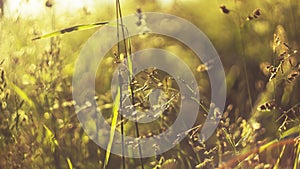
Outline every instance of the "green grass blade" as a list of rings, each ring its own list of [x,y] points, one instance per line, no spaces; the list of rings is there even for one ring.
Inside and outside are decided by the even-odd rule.
[[[53,152],[54,152],[56,147],[59,147],[58,141],[57,141],[53,132],[44,124],[43,125],[43,126],[45,130],[45,138],[46,138],[48,143],[50,144],[51,150]]]
[[[78,31],[90,29],[101,26],[105,25],[109,23],[108,21],[102,21],[104,22],[99,22],[90,24],[86,24],[74,26],[67,28],[57,31],[44,35],[34,38],[31,40],[35,40],[48,38],[60,35],[67,33]]]
[[[104,166],[104,168],[107,166],[109,159],[111,151],[113,141],[116,128],[117,124],[117,120],[119,112],[117,111],[119,111],[120,101],[120,96],[121,98],[120,94],[121,90],[120,86],[118,86],[117,93],[116,97],[115,97],[112,113],[112,117],[111,128],[109,140],[106,151]]]
[[[267,149],[268,148],[272,145],[278,142],[278,139],[275,139],[259,147],[258,152],[260,153]]]
[[[300,160],[299,162],[300,158],[299,160],[300,152],[300,144],[298,141],[296,151],[295,152],[295,156],[297,157],[295,157],[293,169],[297,169],[298,165],[299,167]]]
[[[66,159],[68,164],[69,169],[74,169],[74,168],[71,161],[69,157]]]
[[[299,134],[300,133],[300,129],[299,125],[296,126],[291,128],[285,131],[280,135],[280,139],[282,139],[288,136],[298,133]]]
[[[18,96],[19,94],[19,97],[29,104],[29,106],[35,109],[36,109],[36,107],[34,103],[24,91],[13,83],[7,79],[6,80],[6,81],[9,87],[17,93]]]
[[[280,161],[282,158],[284,151],[286,147],[286,145],[284,145],[278,158],[277,159],[277,160],[273,168],[274,169],[279,169],[279,165]]]

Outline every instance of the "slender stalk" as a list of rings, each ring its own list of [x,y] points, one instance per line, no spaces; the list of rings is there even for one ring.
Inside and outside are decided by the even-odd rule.
[[[122,148],[122,165],[123,169],[127,168],[125,166],[125,147],[124,142],[125,144],[124,139],[124,122],[123,115],[120,113],[119,113],[121,117],[120,116],[121,120],[121,132]],[[121,76],[121,72],[119,71],[118,79],[119,81],[119,85],[121,86],[120,89],[120,104],[119,108],[120,106],[119,112],[121,112],[122,104],[123,97],[122,96],[122,89],[123,81]]]
[[[239,164],[239,163],[252,155],[259,153],[261,153],[266,150],[268,149],[269,150],[273,148],[274,148],[285,145],[290,145],[295,144],[295,140],[294,138],[290,138],[285,140],[279,141],[275,140],[270,142],[263,146],[258,147],[244,154],[238,156],[232,159],[225,163],[221,166],[220,165],[219,169],[232,168],[234,167],[232,166]],[[269,145],[265,148],[263,147],[267,145]]]
[[[125,35],[125,31],[123,21],[121,8],[120,1],[118,0],[116,0],[117,4],[117,9],[119,12],[119,16],[121,24],[122,33],[124,46],[125,54],[125,58],[129,61],[131,62],[131,52],[130,50],[128,54],[128,48],[127,50]],[[129,84],[131,95],[131,101],[132,105],[135,105],[134,92],[134,87],[132,83],[131,82],[133,78],[132,70],[129,70],[129,79],[128,81],[130,85]],[[142,157],[142,151],[139,139],[138,142],[138,144],[140,160],[141,165],[142,169],[144,169],[144,165]],[[139,129],[136,115],[135,114],[135,119],[136,137],[138,138],[140,137],[139,133]]]
[[[289,6],[290,10],[289,10],[291,14],[292,23],[291,21],[292,24],[293,22],[293,27],[294,31],[293,29],[294,35],[294,37],[298,37],[297,34],[298,36],[297,27],[296,23],[297,24],[295,17],[295,12],[293,10],[293,4],[292,0],[289,0]],[[295,40],[294,38],[293,40]]]
[[[121,27],[123,40],[125,53],[125,57],[126,59],[128,54],[127,53],[127,48],[126,44],[125,33],[122,15],[121,6],[119,0],[117,0],[117,9],[119,12],[119,16],[121,24]],[[117,27],[119,27],[118,25]]]
[[[253,104],[252,101],[251,92],[250,90],[249,79],[247,71],[246,56],[245,44],[243,36],[243,32],[242,31],[243,25],[241,21],[241,17],[237,9],[237,3],[235,0],[236,11],[238,19],[238,29],[240,38],[241,48],[242,49],[241,53],[243,65],[244,73],[245,73],[245,77],[247,88],[248,97],[250,102],[250,111],[252,111]]]
[[[126,168],[125,163],[126,162],[125,159],[125,154],[124,150],[125,152],[124,137],[124,124],[123,120],[124,122],[123,116],[124,115],[120,114],[121,126],[121,136],[122,148],[121,152],[122,150],[122,168],[124,169]],[[116,5],[116,11],[117,27],[117,37],[118,41],[117,46],[117,55],[119,58],[120,54],[120,46],[119,42],[120,38],[119,33],[119,4],[117,0]],[[122,101],[123,103],[122,98],[123,100],[122,95],[122,83],[123,85],[121,74],[119,73],[121,73],[119,70],[118,81],[119,79],[120,91],[120,108],[122,108]]]
[[[55,8],[54,10],[55,6],[52,6],[50,10],[51,10],[51,23],[52,29],[51,27],[52,30],[50,31],[54,31],[55,29]],[[50,50],[53,51],[54,37],[51,37],[50,40]]]

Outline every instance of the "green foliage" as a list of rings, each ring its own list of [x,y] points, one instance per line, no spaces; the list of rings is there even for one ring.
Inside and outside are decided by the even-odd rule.
[[[122,168],[122,158],[111,154],[112,143],[116,131],[123,130],[127,135],[145,137],[150,137],[166,130],[176,119],[181,102],[179,88],[170,75],[154,68],[138,73],[132,82],[122,79],[129,84],[126,90],[120,83],[113,103],[110,89],[111,75],[119,64],[126,64],[129,74],[133,76],[132,52],[151,47],[155,47],[170,51],[178,55],[192,70],[198,83],[201,100],[192,99],[200,105],[199,114],[194,127],[186,132],[187,136],[171,150],[161,155],[141,160],[137,159],[125,159],[125,168],[153,168],[157,169],[190,168],[299,168],[300,164],[299,156],[300,150],[299,138],[300,132],[300,92],[299,25],[297,21],[300,17],[298,0],[255,1],[239,0],[213,1],[178,1],[166,9],[157,1],[130,1],[124,3],[123,13],[132,14],[139,5],[142,11],[158,11],[171,13],[187,19],[196,25],[209,37],[219,53],[225,69],[228,91],[226,107],[218,127],[213,136],[206,142],[199,141],[199,132],[208,113],[210,102],[210,86],[207,72],[211,63],[201,63],[187,47],[170,38],[158,35],[144,35],[133,37],[115,46],[105,57],[100,65],[106,69],[98,70],[96,84],[104,87],[96,90],[95,99],[103,115],[111,125],[111,132],[102,134],[107,136],[108,144],[108,149],[105,151],[92,142],[82,128],[76,117],[77,113],[89,111],[89,105],[81,107],[79,112],[74,111],[74,107],[79,105],[72,100],[72,77],[74,64],[82,45],[95,30],[89,29],[108,24],[98,20],[112,20],[113,7],[101,8],[98,14],[84,14],[72,16],[62,16],[66,21],[60,21],[59,16],[49,15],[49,21],[42,19],[21,19],[13,20],[4,17],[0,18],[0,94],[0,168],[70,168]],[[165,105],[157,121],[150,124],[136,124],[128,120],[120,121],[119,111],[124,99],[129,99],[136,104],[138,110],[147,110],[151,104],[150,94],[156,89],[162,91],[159,101]],[[131,92],[131,98],[122,98],[122,89]],[[96,130],[98,125],[94,122],[90,122],[88,127]],[[88,83],[92,81],[88,74],[82,78]],[[57,20],[54,25],[50,20]],[[125,26],[117,26],[126,30]],[[45,32],[55,32],[44,35]],[[135,133],[138,126],[139,133]],[[62,36],[56,36],[69,32]]]
[[[111,128],[109,142],[107,146],[106,153],[105,162],[104,160],[104,165],[107,166],[111,151],[112,143],[113,145],[114,134],[116,130],[117,125],[117,121],[119,113],[120,102],[121,94],[121,86],[118,86],[117,88],[117,92],[115,97],[112,113],[112,117]]]

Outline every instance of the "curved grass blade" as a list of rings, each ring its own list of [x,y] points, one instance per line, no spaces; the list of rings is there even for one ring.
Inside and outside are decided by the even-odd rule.
[[[299,125],[296,126],[291,128],[287,130],[280,135],[280,139],[283,139],[287,137],[295,134],[299,134],[300,133],[300,129]]]
[[[51,152],[54,152],[56,147],[59,147],[58,141],[57,141],[53,132],[44,124],[43,125],[43,126],[45,130],[45,138],[46,138],[48,143],[50,144]]]
[[[112,117],[111,128],[109,140],[106,151],[105,160],[103,168],[105,169],[106,165],[107,166],[110,156],[112,145],[116,128],[117,124],[117,120],[119,112],[120,101],[121,95],[121,86],[119,85],[118,84],[117,93],[115,97],[112,113]]]
[[[104,21],[102,22],[98,22],[90,24],[85,24],[74,26],[67,28],[57,31],[44,35],[34,38],[31,40],[35,40],[48,38],[60,35],[67,33],[74,32],[74,31],[78,31],[90,29],[101,26],[105,25],[109,23],[108,21]]]
[[[17,96],[18,94],[20,98],[29,104],[29,106],[35,109],[36,109],[36,107],[32,99],[30,99],[28,95],[20,88],[13,83],[7,79],[6,80],[6,81],[9,87],[11,87],[13,91],[14,90],[17,94]]]
[[[73,166],[71,161],[69,157],[66,159],[68,164],[69,169],[75,169]]]

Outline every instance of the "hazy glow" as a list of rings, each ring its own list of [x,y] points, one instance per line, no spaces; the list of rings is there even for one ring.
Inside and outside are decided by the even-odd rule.
[[[13,17],[15,18],[19,16],[24,17],[33,17],[43,13],[44,3],[38,0],[31,0],[27,2],[23,0],[7,0],[5,6],[5,15],[8,17]]]
[[[57,0],[55,4],[56,4],[57,8],[58,8],[57,11],[64,12],[62,11],[66,12],[70,12],[75,11],[84,7],[93,7],[94,3],[94,0]]]
[[[7,0],[5,6],[5,13],[6,17],[9,17],[16,18],[19,16],[23,18],[27,17],[33,18],[41,16],[44,14],[46,14],[49,9],[45,5],[46,0]],[[82,8],[85,7],[92,10],[97,11],[97,9],[94,9],[96,3],[99,4],[107,4],[114,3],[114,1],[112,0],[102,0],[98,1],[94,0],[53,0],[56,13],[59,14],[69,13],[73,13]]]
[[[50,10],[45,5],[46,0],[6,0],[5,5],[5,16],[11,18],[15,18],[19,17],[26,18],[31,18],[40,17],[47,14]],[[113,0],[51,0],[55,3],[54,4],[53,8],[55,9],[55,13],[59,15],[69,13],[75,13],[79,10],[85,7],[86,8],[90,11],[92,12],[96,12],[100,9],[96,9],[100,6],[103,5],[114,5],[115,1]],[[175,1],[178,2],[187,2],[196,1],[194,0],[159,0],[156,2],[162,6],[162,7],[167,8],[172,7],[172,5]],[[127,2],[125,0],[121,0],[122,5],[123,4]]]
[[[160,0],[156,2],[160,3],[159,4],[166,7],[170,5],[175,1],[173,0]]]

